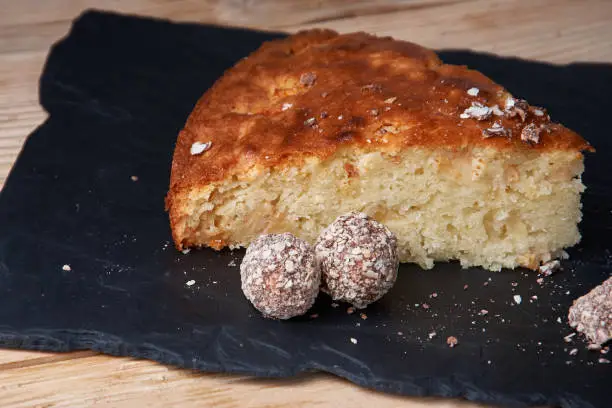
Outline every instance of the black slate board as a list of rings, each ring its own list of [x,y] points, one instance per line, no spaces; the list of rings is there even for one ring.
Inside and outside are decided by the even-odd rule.
[[[163,202],[175,138],[197,98],[227,68],[265,41],[280,35],[194,25],[182,25],[90,11],[77,19],[69,36],[53,47],[42,76],[40,100],[51,117],[30,136],[0,196],[0,343],[3,347],[61,351],[88,348],[115,355],[128,355],[201,370],[245,373],[261,376],[289,376],[305,370],[324,370],[377,390],[410,395],[461,396],[471,400],[506,405],[552,404],[567,407],[608,406],[611,366],[597,363],[600,354],[586,351],[580,338],[566,344],[562,338],[570,332],[564,320],[570,301],[610,276],[609,233],[612,227],[611,170],[607,101],[612,91],[612,69],[609,65],[583,64],[556,66],[464,52],[441,52],[445,62],[467,64],[486,73],[532,103],[548,107],[554,118],[583,133],[599,151],[588,157],[584,202],[583,243],[571,250],[572,260],[564,263],[565,270],[539,286],[534,275],[519,271],[489,272],[479,269],[461,270],[457,264],[439,264],[431,272],[403,264],[397,284],[388,296],[366,310],[367,320],[346,313],[346,304],[334,309],[329,298],[321,295],[312,311],[318,318],[303,317],[287,322],[266,321],[255,312],[240,293],[238,268],[243,252],[201,250],[185,255],[173,250]],[[449,335],[457,336],[461,345],[451,350],[444,342]],[[522,295],[522,304],[513,306],[513,295]],[[567,354],[575,346],[579,351],[577,357]],[[185,283],[192,278],[197,283],[189,288]],[[477,315],[481,309],[489,310],[486,316]],[[61,270],[68,263],[73,271]]]

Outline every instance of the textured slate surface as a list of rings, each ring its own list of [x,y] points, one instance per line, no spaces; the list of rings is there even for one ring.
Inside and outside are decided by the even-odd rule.
[[[537,285],[535,276],[521,271],[488,272],[480,269],[461,270],[456,264],[440,264],[431,272],[403,264],[397,284],[388,296],[366,310],[367,320],[346,313],[346,304],[333,309],[327,296],[320,296],[312,312],[319,315],[282,322],[263,320],[240,293],[238,266],[243,252],[200,250],[184,255],[173,250],[163,205],[175,137],[198,97],[228,66],[276,35],[206,26],[172,24],[90,11],[77,20],[68,37],[53,47],[41,79],[41,102],[51,117],[30,136],[0,196],[0,343],[3,347],[63,351],[88,348],[115,355],[128,355],[201,370],[246,373],[261,376],[288,376],[306,370],[324,370],[381,391],[413,395],[462,396],[471,400],[504,405],[556,404],[566,407],[607,406],[611,365],[597,364],[598,354],[586,351],[580,338],[567,345],[562,338],[570,332],[564,320],[571,301],[610,276],[611,185],[612,173],[607,105],[612,83],[612,68],[606,65],[578,64],[562,67],[464,52],[441,52],[443,60],[478,68],[532,103],[548,107],[554,118],[583,133],[599,151],[588,157],[582,244],[571,250],[572,260],[564,263],[565,271]],[[461,345],[449,350],[444,341],[453,334]],[[520,306],[511,301],[516,294],[523,296]],[[579,351],[577,357],[567,354],[575,346]],[[184,283],[192,278],[197,283],[189,288]],[[61,270],[68,263],[73,271]]]

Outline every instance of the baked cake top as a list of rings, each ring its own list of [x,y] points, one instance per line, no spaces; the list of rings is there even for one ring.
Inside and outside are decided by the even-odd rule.
[[[331,30],[310,30],[279,40],[269,42],[227,71],[197,103],[178,139],[172,167],[171,190],[210,183],[244,173],[254,167],[270,167],[297,162],[308,156],[328,157],[341,147],[351,146],[394,153],[410,147],[441,147],[456,149],[490,146],[497,149],[570,150],[593,150],[581,136],[559,124],[552,123],[546,111],[511,96],[505,89],[477,71],[461,66],[443,64],[434,52],[412,43],[361,33],[341,35]]]

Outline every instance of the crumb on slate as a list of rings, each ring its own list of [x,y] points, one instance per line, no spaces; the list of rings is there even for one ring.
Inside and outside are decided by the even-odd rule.
[[[455,347],[458,343],[458,339],[457,338],[453,336],[449,336],[446,341],[448,346],[451,348]]]
[[[576,334],[577,333],[572,333],[564,337],[564,341],[568,343],[572,341],[572,339]]]
[[[72,269],[70,265],[66,264],[65,263],[62,267],[62,270],[65,271],[71,271]]]
[[[540,266],[538,270],[539,274],[546,276],[550,276],[555,272],[560,269],[560,261],[558,260],[553,260],[548,262],[547,262]]]

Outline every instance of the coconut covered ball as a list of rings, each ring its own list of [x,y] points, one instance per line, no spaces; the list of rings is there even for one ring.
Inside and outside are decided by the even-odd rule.
[[[249,245],[240,267],[242,290],[249,301],[266,317],[280,319],[286,319],[306,313],[313,304],[318,294],[321,277],[320,270],[316,264],[313,248],[308,244],[289,233],[262,235]]]
[[[322,278],[321,290],[329,294],[334,300],[347,302],[358,308],[363,308],[379,299],[389,291],[396,281],[399,262],[397,251],[397,237],[385,226],[372,219],[363,213],[352,212],[339,217],[322,232],[315,245],[315,256],[321,268]]]

